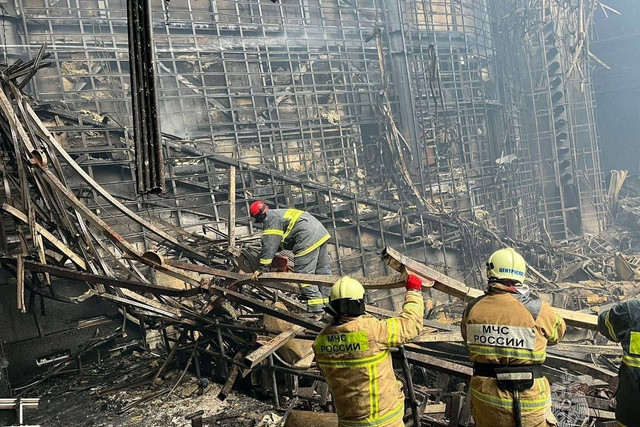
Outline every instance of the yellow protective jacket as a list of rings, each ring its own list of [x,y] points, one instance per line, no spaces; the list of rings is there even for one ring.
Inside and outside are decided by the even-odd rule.
[[[485,295],[477,298],[466,307],[461,324],[461,332],[470,352],[471,360],[475,362],[500,365],[522,365],[541,364],[545,361],[547,345],[554,345],[563,338],[566,328],[565,322],[550,305],[534,296],[524,296],[501,284],[491,284]],[[513,396],[511,392],[498,389],[496,378],[473,376],[470,387],[474,417],[477,427],[511,427],[515,425],[513,417]],[[549,381],[545,378],[539,378],[534,381],[534,387],[519,393],[523,427],[541,427],[556,424],[551,410],[551,397]]]
[[[322,371],[332,393],[341,427],[349,427],[384,426],[389,427],[404,426],[402,419],[404,412],[404,395],[401,389],[401,383],[395,378],[389,349],[403,344],[415,338],[423,328],[424,306],[422,294],[416,291],[408,291],[405,297],[402,313],[397,317],[381,321],[367,314],[356,318],[342,318],[343,322],[326,326],[316,339],[313,346],[317,364]]]

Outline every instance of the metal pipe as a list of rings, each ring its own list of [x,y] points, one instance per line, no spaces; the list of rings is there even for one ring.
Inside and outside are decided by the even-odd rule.
[[[274,368],[273,355],[269,355],[268,361],[268,365],[271,377],[274,405],[276,409],[280,409],[280,405],[278,393],[278,388],[277,383],[276,372]]]
[[[420,426],[419,404],[416,398],[409,365],[407,356],[406,351],[404,346],[400,346],[399,349],[402,359],[402,367],[405,378],[407,384],[407,388],[411,405],[413,420],[413,425],[416,427]]]

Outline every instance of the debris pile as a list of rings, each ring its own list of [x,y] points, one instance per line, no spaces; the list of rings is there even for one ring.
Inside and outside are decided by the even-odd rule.
[[[11,389],[16,397],[42,394],[47,381],[72,367],[80,369],[82,358],[108,347],[136,348],[143,353],[104,375],[106,367],[90,368],[103,372],[96,381],[74,385],[69,391],[93,394],[119,415],[133,413],[145,405],[164,405],[178,397],[189,400],[192,409],[208,400],[194,396],[216,395],[220,401],[232,395],[233,386],[260,392],[259,397],[270,396],[275,409],[287,412],[296,409],[330,411],[331,396],[314,363],[309,345],[324,323],[308,316],[295,296],[301,282],[330,287],[338,277],[265,272],[257,282],[239,270],[232,232],[217,241],[141,217],[98,184],[65,149],[36,112],[31,100],[21,90],[45,60],[44,45],[36,59],[0,68],[0,156],[2,218],[0,222],[2,265],[16,276],[18,310],[26,312],[25,291],[74,304],[96,295],[119,306],[124,318],[122,327],[99,334],[77,353],[51,365],[49,370],[29,383]],[[568,341],[550,350],[545,372],[554,381],[587,384],[582,391],[591,419],[613,420],[610,397],[616,381],[615,364],[621,353],[618,347],[603,344],[593,331],[596,319],[589,307],[603,308],[621,298],[636,295],[640,289],[630,282],[621,282],[613,286],[598,281],[632,268],[633,261],[616,254],[612,262],[609,249],[598,236],[580,250],[547,244],[543,249],[573,261],[553,279],[568,280],[582,270],[594,283],[554,284],[541,273],[534,273],[543,286],[541,294],[558,308],[568,324],[575,327]],[[483,293],[403,255],[389,247],[383,253],[384,262],[400,273],[389,276],[360,278],[367,290],[403,288],[402,273],[407,268],[434,281],[433,290],[462,299],[441,305],[424,320],[425,333],[394,356],[410,364],[410,375],[399,374],[403,382],[413,381],[407,418],[413,408],[424,423],[469,425],[471,399],[464,393],[471,371],[466,350],[456,326],[431,320],[430,316],[443,312],[450,318],[464,302]],[[139,225],[158,246],[150,249],[123,237],[128,223]],[[88,284],[85,295],[68,299],[55,290],[71,281]],[[139,329],[140,341],[127,343],[127,321]],[[264,414],[251,425],[276,425],[281,418]],[[74,193],[67,182],[80,180],[90,196]],[[388,318],[395,313],[369,304],[368,313]],[[82,198],[98,198],[103,209],[90,209]],[[105,219],[119,217],[119,227],[112,226]],[[130,392],[115,405],[112,396]],[[635,279],[635,274],[625,274],[625,280]],[[222,420],[208,413],[213,423]],[[107,366],[120,363],[109,359]]]

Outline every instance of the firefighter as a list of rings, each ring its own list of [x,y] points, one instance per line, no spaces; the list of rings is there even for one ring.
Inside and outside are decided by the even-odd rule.
[[[535,427],[556,426],[556,421],[551,410],[550,387],[548,380],[542,375],[542,363],[546,360],[546,345],[555,345],[563,338],[566,328],[564,320],[546,303],[530,292],[525,284],[526,262],[513,248],[505,248],[493,253],[486,265],[488,284],[485,294],[470,302],[465,309],[461,324],[461,332],[469,350],[471,359],[474,363],[474,372],[470,386],[473,414],[477,427]]]
[[[264,223],[264,229],[260,259],[260,269],[253,273],[252,277],[255,281],[261,272],[268,270],[276,253],[283,249],[292,250],[294,254],[294,269],[295,273],[331,275],[331,262],[326,243],[331,237],[324,226],[314,217],[308,213],[297,209],[271,209],[262,201],[256,201],[250,205],[250,214],[256,223]],[[301,299],[307,302],[307,311],[313,313],[323,313],[323,305],[328,302],[328,289],[322,293],[317,286],[309,284],[300,284],[301,292]]]
[[[423,328],[424,305],[421,290],[421,281],[417,276],[409,275],[406,284],[407,291],[402,312],[398,317],[380,320],[365,314],[364,288],[358,281],[347,276],[343,277],[332,286],[329,306],[325,308],[333,317],[333,321],[324,328],[313,344],[316,361],[331,389],[340,427],[361,427],[370,426],[403,427],[404,397],[400,383],[394,375],[390,350],[415,338]]]
[[[635,299],[619,303],[610,309],[601,313],[598,318],[598,329],[605,337],[612,341],[621,343],[623,350],[623,357],[619,372],[619,384],[616,396],[617,403],[616,410],[616,419],[619,427],[640,427],[640,405],[638,405],[640,393],[640,300]]]

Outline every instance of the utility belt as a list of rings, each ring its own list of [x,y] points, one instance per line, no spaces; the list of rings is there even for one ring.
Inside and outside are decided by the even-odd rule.
[[[516,427],[522,427],[521,406],[519,396],[519,392],[532,388],[534,384],[534,379],[543,378],[542,369],[542,365],[538,364],[534,365],[509,365],[489,364],[476,362],[474,365],[474,376],[480,376],[493,378],[497,378],[497,384],[500,390],[508,391],[513,393],[513,411]]]
[[[497,379],[499,388],[505,390],[511,390],[516,389],[522,391],[532,387],[535,379],[543,378],[542,368],[542,364],[526,365],[505,365],[481,363],[477,362],[473,366],[473,375],[493,378]]]

